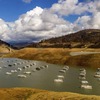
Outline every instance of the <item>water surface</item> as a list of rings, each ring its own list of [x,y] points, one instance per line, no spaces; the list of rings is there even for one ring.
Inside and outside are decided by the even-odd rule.
[[[78,70],[81,68],[73,66],[69,66],[69,70],[64,73],[60,73],[59,70],[61,70],[63,66],[64,65],[61,65],[49,64],[45,62],[35,61],[27,60],[23,60],[15,58],[0,58],[0,68],[1,66],[0,73],[0,88],[4,88],[21,87],[25,87],[41,89],[49,90],[54,91],[72,92],[86,94],[100,95],[100,80],[96,78],[94,78],[94,73],[97,71],[93,69],[86,68],[87,72],[86,80],[88,81],[91,86],[92,84],[93,89],[89,90],[80,88],[81,84],[81,80],[79,79],[79,75],[80,71]],[[18,67],[22,68],[27,65],[31,65],[30,64],[32,65],[30,68],[24,69],[21,71],[16,72],[18,73],[12,73],[12,75],[6,75],[6,72],[10,72],[12,70],[18,69]],[[65,78],[63,83],[55,83],[54,80],[55,79],[57,78],[57,75],[63,75]],[[27,71],[30,71],[31,73],[31,75],[25,75],[28,77],[24,78],[18,78],[17,75],[22,74]],[[37,68],[38,67],[45,66],[43,65],[48,65],[48,68],[45,68],[38,71],[33,72],[33,70]],[[16,64],[18,65],[13,65],[14,63],[18,63]],[[34,65],[31,64],[35,63],[35,65]],[[22,64],[18,64],[19,62]],[[8,65],[12,65],[12,66],[8,66]]]

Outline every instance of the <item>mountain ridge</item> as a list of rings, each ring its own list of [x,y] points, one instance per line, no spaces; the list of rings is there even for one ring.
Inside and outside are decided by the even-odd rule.
[[[36,47],[49,48],[47,47],[56,48],[62,48],[60,47],[67,48],[100,48],[100,29],[85,29],[87,30],[82,30],[75,33],[73,33],[66,35],[63,36],[50,38],[51,39],[41,40],[41,41],[37,43],[29,44],[28,47]]]

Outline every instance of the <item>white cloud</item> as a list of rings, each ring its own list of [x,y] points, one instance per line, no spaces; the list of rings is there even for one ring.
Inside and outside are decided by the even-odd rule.
[[[21,0],[26,3],[31,3],[33,1],[31,0]]]
[[[80,17],[76,20],[74,24],[76,24],[76,25],[81,27],[79,28],[83,28],[83,26],[86,30],[86,28],[90,28],[91,26],[91,17],[89,16],[85,16],[85,15],[81,17]]]
[[[85,16],[85,15],[81,17],[80,17],[76,20],[74,24],[76,24],[78,27],[79,25],[81,30],[81,27],[84,27],[84,29],[100,29],[100,12],[94,12],[96,13],[92,15],[94,16]]]
[[[78,3],[78,0],[59,0],[58,3],[53,4],[51,8],[50,7],[51,12],[54,12],[55,14],[55,12],[62,16],[65,15],[63,16],[67,16],[71,14],[78,14],[79,15],[83,13],[88,10],[88,5],[84,3]]]
[[[32,10],[29,11],[19,17],[19,19],[14,22],[5,22],[4,20],[0,19],[0,39],[1,39],[5,41],[38,41],[42,39],[54,37],[64,35],[68,33],[77,31],[82,29],[93,28],[100,29],[100,9],[100,2],[99,0],[95,0],[94,2],[83,3],[79,3],[78,0],[59,0],[58,3],[51,5],[53,6],[49,9],[42,9],[41,7],[37,7]],[[76,20],[76,21],[72,23],[72,22],[69,21],[64,19],[63,16],[70,16],[71,14],[76,15],[80,15]],[[90,15],[86,13],[91,13]]]
[[[43,10],[42,8],[38,7],[36,7],[36,8],[30,11],[29,11],[25,14],[21,16],[20,17],[18,20],[16,20],[13,27],[14,29],[13,31],[14,35],[9,36],[15,40],[17,37],[19,40],[23,40],[23,41],[27,39],[28,41],[33,39],[34,41],[34,39],[37,40],[35,39],[39,40],[45,38],[49,38],[55,36],[59,36],[66,33],[65,32],[65,31],[69,31],[68,24],[70,23],[64,20],[65,19],[60,18],[55,14],[53,14],[47,10]]]
[[[5,29],[9,28],[9,31],[2,33],[4,32],[0,32],[3,34],[2,39],[5,41],[10,41],[10,39],[13,41],[31,41],[33,40],[37,41],[41,39],[53,37],[64,35],[65,33],[70,31],[70,22],[68,22],[58,16],[59,15],[53,14],[49,11],[45,9],[39,8],[41,7],[37,7],[32,10],[27,12],[27,13],[20,16],[19,19],[12,23],[8,23],[8,27],[7,24],[6,25],[4,21],[4,24],[7,26]],[[7,38],[8,37],[10,38]]]
[[[0,19],[0,39],[5,39],[3,38],[8,39],[9,38],[7,34],[9,31],[10,33],[10,31],[9,27],[8,27],[6,22],[4,20]]]
[[[93,16],[92,21],[93,19],[92,23],[92,27],[98,29],[100,29],[100,12],[98,12]]]
[[[75,6],[78,2],[78,0],[59,0],[58,3],[53,4],[50,10],[52,11],[50,12],[54,12],[55,14],[55,12],[61,15],[68,15],[72,13],[73,13],[73,11],[75,8]]]
[[[92,2],[79,2],[79,0],[59,0],[58,3],[53,4],[51,8],[50,9],[51,12],[56,13],[62,16],[68,16],[72,14],[73,15],[74,14],[79,15],[83,14],[87,12],[96,13],[94,12],[99,12],[100,10],[100,0],[95,0],[94,2],[90,1]]]

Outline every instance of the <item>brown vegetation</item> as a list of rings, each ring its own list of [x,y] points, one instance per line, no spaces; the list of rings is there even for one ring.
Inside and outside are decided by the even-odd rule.
[[[100,97],[98,96],[91,95],[89,96],[87,95],[83,95],[74,93],[64,92],[54,92],[42,90],[33,89],[25,88],[11,88],[7,89],[0,89],[0,100],[100,100]]]
[[[100,48],[100,30],[98,29],[86,29],[88,30],[84,30],[74,33],[59,37],[55,37],[54,39],[54,37],[46,40],[42,40],[41,42],[35,44],[35,43],[29,45],[28,47],[39,47],[48,48],[46,47],[53,48],[62,48],[60,47],[67,48]]]
[[[100,67],[100,53],[96,54],[81,55],[73,56],[70,55],[70,52],[79,52],[83,51],[84,53],[84,51],[95,52],[100,52],[100,49],[74,49],[76,48],[72,49],[68,49],[58,48],[60,49],[54,48],[26,48],[19,50],[15,50],[11,53],[10,54],[6,54],[6,55],[2,57],[15,57],[25,59],[35,60],[44,61],[51,63],[58,64],[72,65],[83,66],[87,67],[91,67],[95,68]]]
[[[0,40],[0,53],[9,53],[9,52],[11,48],[9,44],[5,42]]]

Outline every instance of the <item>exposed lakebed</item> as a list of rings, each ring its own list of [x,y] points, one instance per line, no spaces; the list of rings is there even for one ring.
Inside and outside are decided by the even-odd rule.
[[[81,80],[79,79],[80,69],[79,67],[73,66],[69,66],[69,69],[64,73],[59,72],[63,67],[65,65],[59,65],[51,64],[44,62],[28,60],[24,60],[15,58],[0,58],[0,88],[5,88],[20,87],[24,87],[35,88],[48,90],[55,91],[68,92],[72,92],[86,94],[100,95],[100,78],[95,78],[94,76],[96,71],[95,69],[85,68],[87,73],[86,75],[86,79],[92,87],[92,89],[85,89],[81,88]],[[59,83],[58,82],[54,82],[54,79],[57,79],[58,74],[59,75],[64,76],[63,82]],[[24,78],[18,77],[18,75],[25,75],[26,77]],[[24,73],[26,72],[31,72],[29,73]]]

